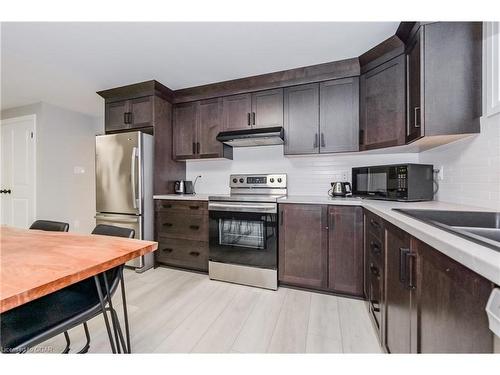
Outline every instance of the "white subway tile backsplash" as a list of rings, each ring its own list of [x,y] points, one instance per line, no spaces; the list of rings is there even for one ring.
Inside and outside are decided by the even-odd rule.
[[[325,195],[329,189],[331,181],[351,180],[351,167],[360,166],[414,162],[418,162],[418,154],[362,154],[301,156],[285,157],[283,153],[283,146],[264,146],[266,147],[235,148],[233,161],[218,160],[214,161],[201,161],[187,162],[186,178],[193,180],[198,175],[202,175],[196,186],[196,191],[201,194],[222,193],[228,193],[229,175],[236,173],[287,173],[289,194],[298,195]]]
[[[442,201],[476,206],[500,210],[500,115],[489,117],[484,117],[481,122],[481,133],[477,135],[443,146],[423,152],[419,156],[419,162],[424,163],[432,163],[437,167],[444,166],[444,179],[439,181],[439,190],[435,199]]]

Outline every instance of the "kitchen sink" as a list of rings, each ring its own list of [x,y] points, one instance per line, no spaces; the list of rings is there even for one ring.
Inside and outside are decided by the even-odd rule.
[[[393,210],[437,227],[498,251],[500,251],[500,212],[453,211],[432,210],[412,209],[393,209]]]

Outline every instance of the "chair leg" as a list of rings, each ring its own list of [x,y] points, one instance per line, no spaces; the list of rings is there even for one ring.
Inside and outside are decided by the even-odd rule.
[[[120,271],[121,295],[122,293],[122,303],[124,316],[125,330],[126,339],[128,352],[130,355],[131,351],[130,338],[129,323],[128,318],[127,305],[125,291],[124,279],[123,270],[123,266]]]
[[[90,335],[89,330],[87,324],[87,322],[84,322],[83,325],[85,333],[86,339],[86,343],[84,347],[79,351],[78,350],[77,354],[83,354],[87,353],[90,347]]]
[[[116,323],[115,330],[117,333],[119,337],[121,345],[122,345],[123,351],[125,354],[129,353],[129,352],[124,339],[120,324],[116,310],[112,309],[111,312],[111,313],[114,318]]]
[[[116,350],[108,318],[106,310],[105,303],[102,292],[98,275],[95,275],[94,278],[99,298],[102,312],[104,318],[110,344],[112,351],[112,353],[116,353]]]
[[[114,311],[109,285],[105,271],[103,274],[104,282],[106,290],[109,307],[111,316],[111,321],[113,326],[113,330],[115,335],[115,340],[117,352],[120,354],[121,352],[118,328],[119,330],[119,321],[117,321],[117,317],[115,313],[113,313]]]
[[[69,353],[70,349],[70,339],[69,335],[67,331],[65,331],[64,334],[65,340],[66,342],[66,346],[62,353],[62,354],[66,354]]]

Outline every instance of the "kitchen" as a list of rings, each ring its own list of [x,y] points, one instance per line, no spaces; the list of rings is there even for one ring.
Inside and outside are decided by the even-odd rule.
[[[101,225],[131,230],[122,244],[148,244],[148,248],[131,248],[116,282],[121,288],[107,290],[110,316],[113,330],[107,329],[106,311],[42,341],[18,344],[19,351],[50,347],[62,353],[69,333],[72,352],[87,345],[88,353],[128,352],[137,353],[500,353],[500,138],[499,63],[500,36],[498,22],[406,22],[331,23],[334,30],[357,31],[366,39],[356,44],[357,54],[290,67],[183,86],[157,78],[99,87],[88,94],[99,103],[101,127],[90,116],[66,107],[52,103],[22,103],[16,95],[14,73],[22,72],[17,56],[41,53],[26,36],[65,43],[62,28],[68,29],[68,45],[82,44],[93,25],[2,24],[2,47],[10,77],[2,77],[7,104],[2,107],[2,136],[18,122],[25,126],[37,149],[24,145],[27,157],[6,172],[23,166],[33,177],[32,199],[22,213],[12,197],[21,189],[2,184],[2,229],[29,228],[34,220],[53,220],[69,223],[69,236],[102,237],[88,234]],[[61,118],[80,127],[61,131],[59,140],[66,150],[46,157],[57,146],[46,129]],[[24,305],[2,295],[2,330],[15,332],[9,317]],[[234,24],[200,24],[197,33],[227,33]],[[192,25],[158,25],[148,27],[166,27],[180,34]],[[138,31],[141,25],[109,25],[104,28]],[[279,26],[245,24],[240,32],[270,28]],[[45,191],[66,204],[65,209],[45,198]],[[78,198],[62,187],[71,184],[82,191]],[[46,160],[53,164],[50,171],[39,170]],[[313,36],[317,25],[303,24]],[[285,32],[300,26],[282,24]]]

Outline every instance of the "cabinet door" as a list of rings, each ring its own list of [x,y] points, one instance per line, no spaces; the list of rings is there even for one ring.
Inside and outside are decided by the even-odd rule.
[[[279,278],[280,282],[292,284],[299,286],[325,288],[327,283],[327,207],[319,205],[280,204],[280,213],[279,252]]]
[[[233,130],[237,130],[250,129],[251,123],[251,94],[244,94],[238,95],[223,97],[223,112],[224,130],[228,131]]]
[[[196,134],[198,110],[198,102],[192,102],[188,103],[183,103],[175,105],[173,112],[173,135],[174,141],[173,146],[174,158],[179,160],[186,159],[192,159],[197,157],[196,152]]]
[[[221,142],[217,141],[216,136],[223,129],[222,120],[222,98],[217,98],[213,99],[205,100],[199,102],[199,122],[198,129],[197,152],[200,158],[211,158],[222,157],[223,146]]]
[[[278,89],[274,90],[270,90],[258,92],[252,94],[252,127],[272,127],[283,126],[283,89]]]
[[[340,79],[321,83],[320,88],[320,153],[328,153],[358,151],[359,147],[359,78],[354,77],[352,78]]]
[[[412,291],[409,287],[412,278],[410,274],[408,265],[410,262],[410,235],[402,230],[386,223],[385,239],[386,263],[385,273],[386,275],[385,298],[386,320],[385,324],[386,330],[386,345],[389,352],[394,353],[412,353],[413,346],[411,343],[411,315]]]
[[[419,258],[419,279],[417,287],[419,306],[419,352],[424,353],[491,353],[493,349],[493,338],[492,333],[488,328],[488,322],[485,308],[492,286],[490,282],[474,272],[420,241],[415,240]]]
[[[152,127],[154,119],[153,116],[153,96],[149,96],[145,97],[137,98],[129,101],[130,120],[130,128],[135,128]]]
[[[337,206],[328,206],[328,213],[329,240],[328,265],[328,288],[341,293],[346,293],[361,296],[363,295],[363,212],[361,207]]]
[[[406,57],[407,63],[407,93],[408,97],[407,118],[407,132],[406,141],[408,142],[418,138],[422,135],[421,132],[422,119],[421,110],[421,60],[423,53],[422,49],[423,45],[421,42],[421,33],[423,32],[423,28],[421,28],[408,48]]]
[[[405,56],[401,55],[360,76],[360,150],[372,149],[405,144],[406,122],[405,99]]]
[[[127,115],[128,109],[128,105],[127,101],[118,101],[120,102],[107,103],[105,106],[105,128],[106,132],[112,131],[123,130],[128,128],[128,119]]]
[[[285,141],[284,154],[314,154],[319,153],[319,84],[310,84],[286,88],[284,91],[284,117]]]

